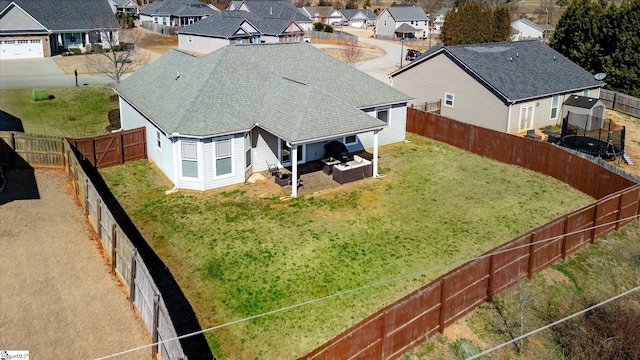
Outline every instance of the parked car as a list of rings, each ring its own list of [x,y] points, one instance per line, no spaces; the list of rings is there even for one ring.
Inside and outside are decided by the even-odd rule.
[[[407,52],[405,59],[405,60],[409,61],[413,61],[414,60],[421,55],[421,52],[417,50],[413,49],[408,49]]]
[[[341,21],[335,21],[331,23],[331,25],[338,26],[349,26],[349,22],[345,20]]]

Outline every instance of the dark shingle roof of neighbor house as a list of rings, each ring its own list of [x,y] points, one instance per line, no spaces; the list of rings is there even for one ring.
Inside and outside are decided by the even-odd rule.
[[[413,33],[419,30],[405,23],[401,24],[394,32],[399,33]]]
[[[285,31],[290,23],[290,20],[273,18],[267,19],[263,19],[245,11],[222,11],[194,23],[177,31],[178,34],[188,34],[228,38],[236,33],[245,20],[257,30],[256,34],[279,35]]]
[[[294,20],[297,22],[310,22],[310,19],[302,14],[290,1],[264,1],[248,0],[243,2],[247,9],[252,13],[263,18],[276,18]]]
[[[603,104],[599,99],[595,98],[588,97],[576,95],[572,95],[565,100],[564,105],[567,105],[586,109],[590,109],[594,107],[598,103],[602,105]]]
[[[436,16],[445,15],[453,8],[447,7],[443,7],[437,12]]]
[[[220,11],[215,8],[196,0],[158,0],[150,4],[140,11],[141,15],[156,16],[166,15],[175,16],[206,16]]]
[[[361,13],[369,19],[375,19],[378,17],[377,16],[374,12],[369,9],[344,9],[339,11],[344,15],[344,17],[350,20],[356,15],[359,13]]]
[[[510,102],[576,91],[603,86],[603,82],[594,79],[594,76],[550,47],[536,40],[526,41],[493,43],[438,47],[431,48],[409,65],[390,74],[392,77],[421,64],[436,56],[443,55],[447,57],[487,87],[498,94],[505,102]]]
[[[90,30],[101,28],[121,29],[118,23],[112,8],[107,0],[15,0],[9,1],[5,0],[0,2],[0,11],[4,11],[12,2],[17,5],[48,29],[53,31],[76,30],[74,31]]]
[[[272,43],[274,44],[229,45],[202,57],[189,54],[174,49],[121,82],[115,89],[119,95],[169,135],[174,134],[203,137],[240,132],[259,126],[292,143],[299,143],[317,139],[385,127],[384,123],[360,110],[378,105],[409,102],[412,98],[332,57],[306,43]]]
[[[387,7],[386,9],[396,22],[400,21],[423,20],[429,20],[429,17],[424,11],[421,7],[413,6],[393,6],[391,7]]]

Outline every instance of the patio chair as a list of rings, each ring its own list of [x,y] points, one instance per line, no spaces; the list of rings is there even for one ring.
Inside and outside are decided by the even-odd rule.
[[[279,174],[279,170],[276,164],[270,164],[267,162],[269,173],[271,177],[277,176]]]

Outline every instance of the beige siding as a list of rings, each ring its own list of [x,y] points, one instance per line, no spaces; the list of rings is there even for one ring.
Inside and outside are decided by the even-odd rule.
[[[399,90],[416,98],[413,104],[422,105],[426,102],[442,100],[441,114],[459,121],[503,132],[507,132],[508,107],[494,95],[444,55],[436,55],[435,57],[393,77],[393,86]],[[446,92],[454,95],[454,102],[453,107],[446,107],[444,101]]]
[[[29,16],[23,11],[16,7],[11,8],[5,15],[0,18],[0,30],[45,30],[42,25],[38,24],[34,19]]]
[[[229,40],[225,39],[214,38],[194,35],[178,34],[178,48],[182,50],[191,51],[200,53],[207,54],[214,51],[219,49],[229,44]],[[191,42],[189,42],[189,37],[191,37]]]
[[[377,35],[388,36],[393,36],[396,28],[396,24],[394,20],[386,9],[382,13],[378,18],[376,32]]]

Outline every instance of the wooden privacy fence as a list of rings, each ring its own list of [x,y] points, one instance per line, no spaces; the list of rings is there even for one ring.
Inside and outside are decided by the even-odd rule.
[[[635,97],[621,93],[604,89],[600,89],[600,99],[603,101],[607,108],[628,113],[640,118],[640,98]]]
[[[111,264],[112,273],[119,279],[129,294],[130,302],[138,311],[154,342],[175,338],[177,335],[162,295],[146,265],[130,238],[121,225],[116,220],[111,208],[99,193],[96,186],[81,165],[81,160],[73,150],[70,143],[65,141],[65,169],[89,221],[96,233],[107,257]],[[181,344],[177,339],[152,347],[152,356],[159,354],[165,359],[186,359]]]
[[[5,132],[0,132],[0,166],[7,166],[9,165],[21,167],[27,166],[48,167],[61,168],[64,164],[64,140],[60,137],[43,135],[27,134],[20,132]]]
[[[592,204],[551,221],[485,253],[481,256],[445,274],[366,318],[300,359],[394,359],[438,332],[442,333],[446,327],[521,280],[543,270],[552,264],[638,217],[640,202],[640,185],[615,173],[610,172],[583,158],[548,144],[484,129],[413,109],[408,109],[407,130],[425,136],[495,159],[535,170],[558,178],[599,199]]]
[[[67,138],[70,144],[76,148],[95,168],[103,168],[116,165],[124,164],[126,162],[147,158],[146,139],[146,131],[144,127],[122,131],[106,135],[90,138],[83,138],[79,139]]]

